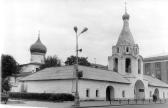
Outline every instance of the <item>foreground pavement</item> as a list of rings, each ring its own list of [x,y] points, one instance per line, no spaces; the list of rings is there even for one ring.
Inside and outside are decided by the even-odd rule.
[[[35,107],[56,108],[72,108],[73,102],[51,102],[41,101],[37,101],[21,100],[9,100],[9,101],[5,106],[3,103],[3,107],[5,108],[9,108],[10,106],[10,108],[14,107],[14,108],[26,106],[27,107]],[[103,101],[90,101],[88,102],[81,102],[81,107],[84,108],[98,108],[96,107],[101,108],[168,108],[168,103],[160,104],[153,104],[139,105],[141,104],[137,105],[114,105],[116,106],[109,105],[109,102]],[[90,107],[91,106],[93,107]]]

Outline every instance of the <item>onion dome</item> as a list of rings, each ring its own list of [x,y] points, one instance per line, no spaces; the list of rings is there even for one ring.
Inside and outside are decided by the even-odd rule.
[[[127,20],[125,19],[129,20],[129,15],[126,11],[125,13],[122,17],[123,20]]]
[[[135,44],[131,31],[130,33],[129,23],[128,20],[129,22],[129,15],[126,11],[125,13],[122,17],[123,21],[123,27],[121,32],[119,36],[119,38],[117,44],[118,45],[131,45]]]
[[[40,37],[38,37],[38,39],[35,43],[31,45],[30,50],[31,53],[35,52],[42,53],[46,53],[47,51],[47,49],[45,45],[43,45],[40,39]]]

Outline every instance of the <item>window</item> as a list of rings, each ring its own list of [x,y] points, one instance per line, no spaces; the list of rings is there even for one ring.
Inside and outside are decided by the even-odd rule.
[[[96,97],[99,97],[99,90],[96,90]]]
[[[168,80],[168,60],[166,63],[167,70],[166,68],[167,72],[167,82]]]
[[[113,70],[114,72],[118,72],[118,58],[114,58],[113,63],[114,61],[114,66]]]
[[[161,64],[162,63],[158,62],[154,64],[156,65],[155,66],[156,78],[161,79]]]
[[[122,93],[122,97],[125,97],[125,91],[123,89]]]
[[[117,53],[119,53],[119,48],[117,46]]]
[[[138,61],[138,74],[141,74],[141,62],[139,58]]]
[[[150,63],[146,63],[144,64],[145,70],[144,74],[147,75],[151,75],[150,67]]]
[[[125,63],[125,70],[127,73],[131,73],[131,59],[130,58],[126,58]]]
[[[127,46],[126,48],[126,52],[129,52],[129,48]]]
[[[89,97],[89,89],[86,89],[86,97]]]
[[[135,54],[139,53],[138,52],[138,49],[136,47],[135,49]]]

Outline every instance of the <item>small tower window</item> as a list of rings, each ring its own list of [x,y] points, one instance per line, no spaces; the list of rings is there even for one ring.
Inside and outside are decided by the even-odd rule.
[[[138,61],[138,74],[141,74],[141,62],[139,58]]]
[[[89,97],[89,89],[86,89],[86,97]]]
[[[125,70],[127,73],[131,73],[131,59],[130,58],[126,58],[125,63]]]
[[[138,52],[138,49],[136,47],[135,49],[135,54],[139,53]]]
[[[127,46],[126,48],[126,52],[129,52],[129,48]]]
[[[114,62],[113,60],[114,64],[113,72],[114,70],[114,72],[118,72],[118,58],[114,58]]]
[[[117,46],[117,53],[119,53],[119,48]]]

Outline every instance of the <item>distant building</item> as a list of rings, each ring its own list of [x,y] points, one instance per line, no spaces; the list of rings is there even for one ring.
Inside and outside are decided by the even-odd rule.
[[[157,96],[159,99],[168,98],[168,84],[154,77],[149,76],[143,74],[143,59],[139,52],[138,44],[135,43],[133,37],[129,28],[129,19],[130,17],[126,10],[122,17],[123,21],[123,27],[120,34],[116,45],[112,47],[112,55],[108,57],[108,70],[103,66],[98,66],[98,68],[93,67],[79,66],[79,71],[82,71],[82,75],[79,79],[78,88],[79,86],[79,94],[80,100],[88,100],[92,99],[97,100],[111,100],[116,98],[119,99],[151,99],[153,94]],[[17,92],[21,92],[44,93],[69,93],[74,94],[75,84],[75,68],[73,65],[71,66],[53,67],[44,69],[22,78],[19,81]],[[35,47],[36,50],[31,50],[32,54],[33,61],[38,61],[42,62],[44,57],[45,51],[40,52],[40,57],[38,53],[34,53],[34,51],[41,51],[39,49]]]
[[[168,83],[168,55],[160,55],[156,56],[144,58],[144,73],[145,75],[149,75],[157,78],[167,83]]]
[[[106,66],[99,64],[92,63],[91,66],[92,67],[102,69],[106,69],[107,71],[108,67],[109,66]]]

